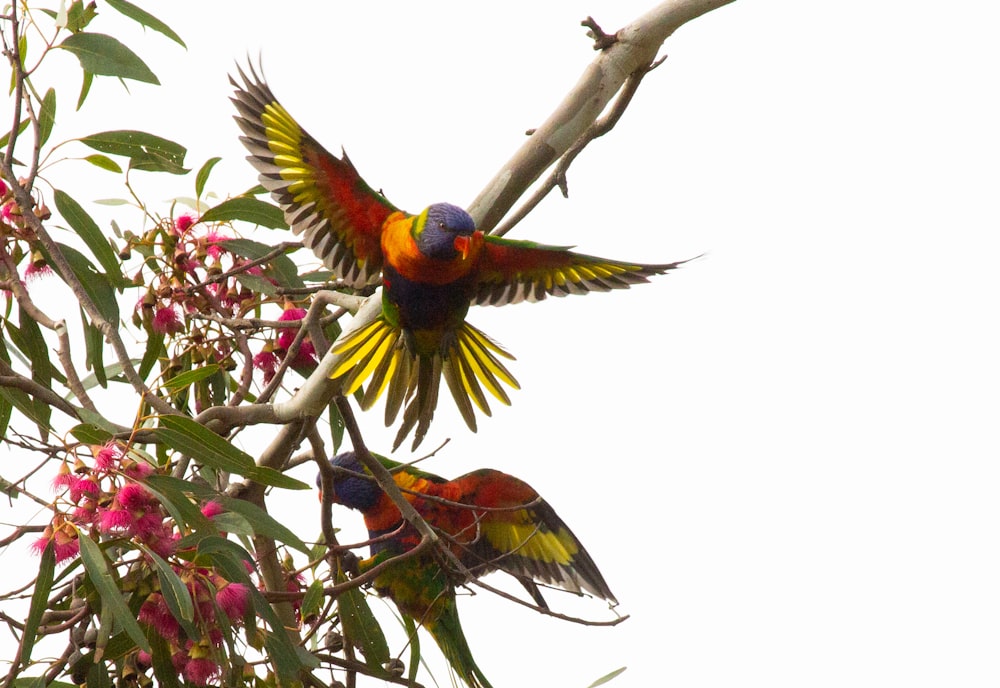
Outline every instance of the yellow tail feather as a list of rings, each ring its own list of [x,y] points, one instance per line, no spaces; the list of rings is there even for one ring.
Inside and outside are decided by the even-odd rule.
[[[387,426],[394,424],[401,408],[405,407],[403,419],[394,448],[416,427],[413,449],[419,444],[430,425],[437,403],[440,380],[443,376],[463,418],[470,429],[476,432],[476,420],[473,405],[486,415],[492,415],[483,388],[505,405],[512,403],[503,385],[520,390],[519,384],[499,359],[515,359],[480,330],[465,322],[455,331],[437,334],[432,332],[406,333],[380,317],[371,324],[351,333],[334,345],[332,352],[342,358],[331,371],[331,378],[343,378],[343,394],[353,394],[369,379],[361,404],[366,411],[387,391],[385,421]],[[421,341],[421,350],[429,342],[438,349],[430,353],[416,353],[415,341]]]

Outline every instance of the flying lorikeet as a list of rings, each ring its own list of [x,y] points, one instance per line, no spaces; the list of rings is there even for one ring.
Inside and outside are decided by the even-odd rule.
[[[495,570],[503,570],[522,580],[539,603],[544,604],[532,581],[555,586],[577,593],[588,593],[615,603],[615,598],[593,560],[559,516],[528,484],[511,475],[485,468],[451,480],[376,456],[392,474],[395,482],[427,523],[436,529],[458,559],[475,578]],[[399,560],[374,579],[375,590],[393,600],[401,612],[431,632],[452,667],[470,687],[490,686],[474,660],[459,622],[455,592],[455,580],[432,550]],[[344,452],[331,461],[335,468],[344,469],[335,476],[333,501],[362,512],[371,539],[394,534],[371,545],[371,556],[358,564],[360,573],[414,548],[422,538],[412,526],[404,523],[399,510],[364,468],[353,452]]]
[[[491,413],[483,387],[507,406],[511,402],[504,387],[520,388],[501,360],[514,358],[465,319],[471,304],[498,305],[629,287],[679,266],[683,261],[655,265],[618,261],[575,253],[569,249],[484,235],[465,211],[448,203],[435,203],[416,215],[401,211],[362,179],[349,159],[331,154],[297,124],[251,67],[249,76],[240,69],[241,84],[232,78],[237,123],[245,135],[241,139],[251,154],[247,158],[258,169],[260,181],[282,208],[288,224],[341,280],[357,289],[382,280],[382,315],[374,322],[342,337],[333,350],[342,357],[330,377],[343,377],[343,394],[352,394],[371,376],[360,405],[368,410],[388,388],[385,423],[392,426],[405,400],[403,419],[393,449],[416,427],[413,449],[422,441],[432,419],[442,374],[468,427],[476,431],[475,404],[487,417]]]

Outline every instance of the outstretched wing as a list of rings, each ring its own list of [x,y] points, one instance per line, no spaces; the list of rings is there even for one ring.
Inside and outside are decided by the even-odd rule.
[[[493,469],[480,469],[450,482],[460,488],[462,503],[487,509],[476,513],[476,537],[467,546],[467,553],[462,562],[475,573],[477,568],[500,569],[519,577],[525,577],[578,593],[585,591],[613,602],[615,598],[593,560],[573,533],[551,507],[527,484],[517,478]]]
[[[262,78],[250,66],[248,75],[238,67],[243,85],[231,77],[230,81],[237,91],[231,99],[239,113],[235,119],[245,135],[240,138],[250,153],[248,159],[258,171],[260,181],[283,210],[287,222],[296,234],[302,234],[304,242],[339,278],[358,288],[375,281],[383,265],[380,237],[385,219],[397,209],[363,180],[345,154],[342,159],[332,155],[303,130],[277,100]]]
[[[539,301],[550,295],[559,296],[626,288],[634,284],[647,282],[650,276],[662,274],[677,267],[686,261],[654,265],[619,261],[576,253],[565,247],[548,246],[529,241],[512,240],[486,235],[480,256],[477,271],[477,285],[472,303],[480,305],[503,305],[525,301]]]

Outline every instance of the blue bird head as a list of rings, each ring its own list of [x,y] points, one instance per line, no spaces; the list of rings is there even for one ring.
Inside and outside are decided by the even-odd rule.
[[[460,236],[471,236],[476,230],[474,221],[470,215],[460,207],[446,203],[435,203],[427,208],[423,226],[418,228],[416,243],[423,254],[436,259],[447,260],[454,259],[459,253],[455,246],[455,239]]]
[[[375,506],[378,501],[381,491],[377,483],[369,477],[361,477],[369,475],[352,450],[338,454],[331,462],[331,466],[344,470],[336,472],[334,479],[334,489],[333,502],[362,512]],[[358,474],[358,477],[353,477],[343,471]]]

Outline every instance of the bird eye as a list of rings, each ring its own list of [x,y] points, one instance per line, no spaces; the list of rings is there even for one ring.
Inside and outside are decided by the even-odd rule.
[[[440,229],[444,230],[445,228],[446,230],[446,225],[444,221],[439,221],[438,224]]]

